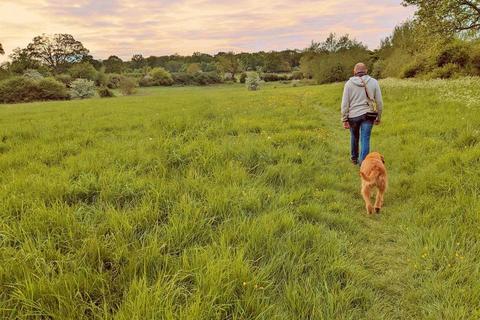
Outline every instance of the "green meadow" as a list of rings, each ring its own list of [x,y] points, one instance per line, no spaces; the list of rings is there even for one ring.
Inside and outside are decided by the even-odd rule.
[[[253,93],[238,85],[143,89],[136,96],[0,106],[0,319],[473,319],[480,319],[480,79],[469,78],[460,80],[412,81],[387,79],[381,82],[385,99],[385,111],[382,124],[374,128],[371,148],[384,154],[391,184],[381,214],[367,217],[360,191],[358,169],[349,163],[349,133],[341,128],[339,108],[343,84],[311,86],[268,85]]]

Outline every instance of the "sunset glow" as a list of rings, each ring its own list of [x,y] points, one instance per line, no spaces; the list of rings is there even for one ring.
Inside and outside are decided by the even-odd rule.
[[[323,40],[331,31],[340,34],[347,33],[366,44],[372,49],[378,46],[380,39],[391,33],[394,26],[412,16],[413,9],[401,7],[400,0],[345,0],[341,1],[327,0],[299,0],[295,1],[275,0],[256,1],[252,0],[227,1],[211,0],[135,0],[114,0],[106,1],[80,0],[73,2],[60,0],[2,0],[0,4],[0,40],[7,54],[0,58],[5,60],[14,47],[25,47],[34,36],[44,33],[69,33],[82,42],[96,58],[106,58],[113,53],[127,60],[136,52],[144,55],[187,54],[197,51],[213,54],[219,51],[244,51],[277,50],[307,47],[311,40]]]

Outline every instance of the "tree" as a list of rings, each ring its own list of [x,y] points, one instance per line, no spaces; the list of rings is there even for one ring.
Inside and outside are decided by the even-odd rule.
[[[202,71],[202,69],[199,63],[192,63],[191,65],[190,63],[186,69],[186,71],[187,73],[192,75]]]
[[[366,49],[366,46],[360,42],[354,39],[350,39],[348,34],[343,35],[339,37],[334,33],[330,33],[326,40],[322,42],[316,42],[312,41],[310,47],[305,50],[306,52],[321,53],[332,53],[354,49]]]
[[[281,54],[276,52],[271,52],[266,55],[265,60],[265,72],[277,73],[284,72],[289,72],[291,71],[291,67],[288,61],[284,60]]]
[[[235,79],[235,75],[242,71],[242,68],[239,60],[233,52],[228,52],[230,53],[219,53],[217,56],[217,61],[219,65],[219,69],[225,73],[230,73],[232,78]]]
[[[132,69],[139,69],[143,68],[146,64],[146,62],[143,56],[144,55],[138,54],[134,54],[131,60],[131,65]]]
[[[16,74],[23,74],[25,70],[32,69],[38,69],[41,67],[39,61],[32,59],[27,50],[25,49],[15,48],[10,56],[11,62],[9,66],[9,71]]]
[[[68,72],[74,80],[75,79],[81,79],[96,80],[97,76],[97,72],[96,70],[90,63],[86,62],[80,62],[82,63],[78,63],[74,64],[71,68],[69,68]]]
[[[353,67],[358,62],[362,61],[370,65],[371,53],[364,44],[353,39],[350,39],[348,35],[338,37],[334,34],[330,34],[326,40],[322,42],[312,42],[311,46],[305,50],[301,62],[301,69],[304,75],[309,78],[314,78],[319,83],[326,83],[347,80],[351,75]]]
[[[438,0],[434,1],[428,0],[403,0],[403,6],[413,5],[417,6],[417,10],[416,15],[420,22],[434,32],[444,34],[450,34],[460,32],[466,32],[472,34],[477,34],[480,30],[480,0]]]
[[[1,55],[5,54],[2,44],[0,42],[0,53]]]
[[[48,67],[55,72],[59,72],[65,69],[70,64],[81,61],[89,52],[80,41],[75,40],[73,36],[68,34],[55,34],[50,36],[43,34],[43,35],[35,37],[31,43],[27,46],[26,51],[30,57],[38,61],[42,64]]]
[[[105,72],[108,73],[122,73],[123,69],[123,61],[118,56],[112,55],[114,56],[110,56],[107,60],[102,61],[105,67]]]

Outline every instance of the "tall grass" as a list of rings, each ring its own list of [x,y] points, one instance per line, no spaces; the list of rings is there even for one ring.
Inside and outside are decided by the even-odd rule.
[[[358,172],[348,161],[348,135],[339,125],[340,84],[292,88],[285,86],[267,87],[257,92],[247,92],[241,85],[210,88],[173,88],[146,90],[140,96],[101,100],[44,103],[0,106],[0,317],[10,319],[424,319],[479,319],[480,285],[480,210],[479,193],[480,164],[479,103],[468,97],[444,96],[446,82],[430,83],[383,81],[386,104],[384,122],[373,130],[373,149],[384,152],[391,182],[384,211],[375,217],[366,217],[360,193]],[[470,95],[480,89],[476,79],[463,80],[475,88]]]

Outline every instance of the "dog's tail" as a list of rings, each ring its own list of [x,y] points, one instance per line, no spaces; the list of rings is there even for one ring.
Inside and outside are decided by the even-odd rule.
[[[372,170],[369,176],[367,176],[364,172],[360,171],[360,174],[363,179],[368,182],[373,182],[374,179],[378,177],[381,173],[377,168],[376,168]]]

